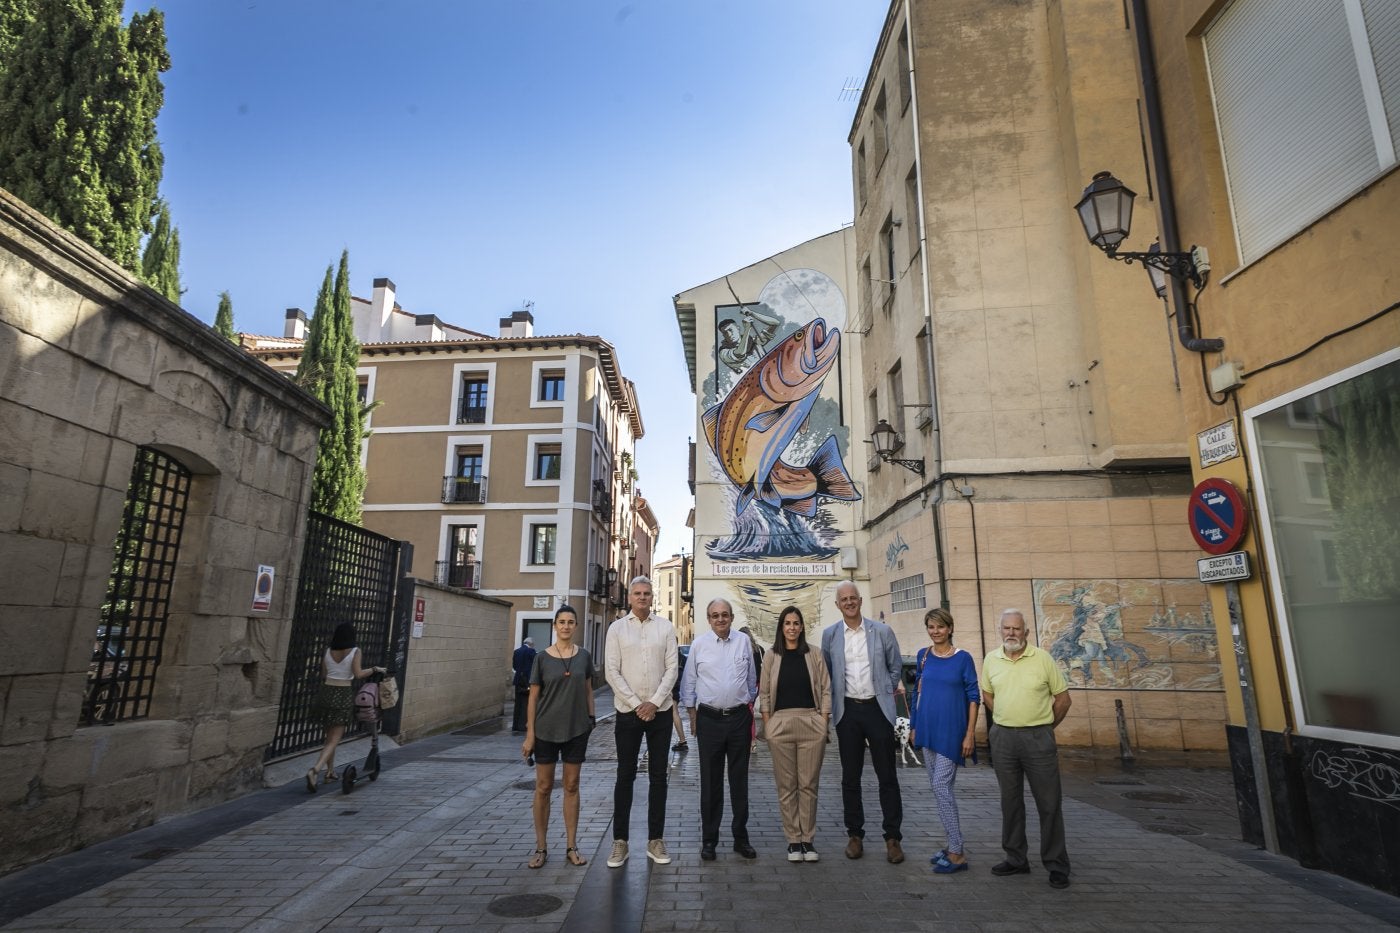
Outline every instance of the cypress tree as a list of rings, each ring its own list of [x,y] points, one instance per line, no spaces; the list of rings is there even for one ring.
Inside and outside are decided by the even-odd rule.
[[[5,51],[0,81],[0,184],[134,273],[140,271],[140,238],[151,229],[164,160],[156,135],[156,119],[164,100],[160,74],[170,68],[161,11],[138,12],[124,27],[121,0],[1,0],[7,9],[0,21],[0,50]]]
[[[366,480],[359,460],[366,412],[359,404],[357,374],[359,346],[354,334],[349,287],[348,251],[344,251],[334,280],[329,266],[320,290],[297,372],[297,382],[325,403],[332,411],[333,423],[321,432],[312,491],[311,508],[356,524],[361,520],[362,498]]]
[[[222,291],[220,295],[214,325],[215,331],[236,345],[240,342],[235,329],[231,298],[228,291]]]
[[[173,302],[179,303],[182,290],[180,281],[179,264],[180,243],[178,229],[172,225],[168,204],[162,199],[159,203],[159,209],[154,228],[146,243],[141,262],[141,273],[147,284]]]

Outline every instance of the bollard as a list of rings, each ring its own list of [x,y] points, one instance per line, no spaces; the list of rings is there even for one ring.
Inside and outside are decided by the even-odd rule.
[[[1126,763],[1131,763],[1135,757],[1129,742],[1122,699],[1115,699],[1115,706],[1120,749],[1120,760]]]

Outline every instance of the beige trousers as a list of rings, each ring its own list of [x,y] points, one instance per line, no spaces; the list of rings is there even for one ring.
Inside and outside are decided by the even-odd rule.
[[[764,729],[772,761],[784,835],[789,843],[812,843],[815,830],[819,778],[828,737],[825,719],[817,709],[790,708],[779,710],[771,715]]]

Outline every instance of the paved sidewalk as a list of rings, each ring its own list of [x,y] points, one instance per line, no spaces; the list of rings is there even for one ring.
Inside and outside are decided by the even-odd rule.
[[[667,838],[674,862],[652,866],[639,839],[624,869],[606,869],[615,753],[610,720],[596,732],[583,773],[580,847],[591,863],[581,868],[566,864],[557,789],[547,866],[530,872],[532,771],[519,759],[519,738],[495,725],[424,740],[386,753],[384,774],[347,796],[324,789],[313,797],[296,781],[0,878],[0,921],[6,930],[184,929],[274,931],[604,931],[741,930],[882,929],[984,931],[1313,931],[1393,929],[1400,925],[1400,901],[1239,843],[1228,770],[1173,760],[1129,770],[1073,752],[1066,755],[1066,823],[1074,868],[1072,888],[1053,891],[1038,863],[1029,876],[995,879],[988,868],[1002,857],[995,777],[985,764],[961,771],[957,786],[971,871],[935,877],[926,858],[944,843],[923,768],[902,768],[907,862],[890,866],[876,843],[859,862],[843,858],[838,756],[831,746],[822,778],[818,864],[787,863],[769,761],[761,742],[751,773],[751,836],[760,858],[746,862],[722,844],[718,862],[699,861],[698,782],[693,754],[672,753]],[[879,812],[873,774],[866,770],[869,839],[878,844]],[[633,826],[645,826],[646,779],[638,779]],[[605,692],[598,708],[611,709]]]

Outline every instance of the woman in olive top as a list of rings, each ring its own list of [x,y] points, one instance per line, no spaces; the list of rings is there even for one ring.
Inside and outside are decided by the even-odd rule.
[[[784,834],[788,842],[788,861],[819,861],[819,856],[813,845],[819,777],[828,736],[831,698],[829,674],[821,652],[808,646],[805,635],[805,623],[799,609],[791,605],[780,612],[777,639],[765,658],[760,679],[761,708],[764,722],[764,736],[770,748]]]
[[[534,870],[543,866],[548,858],[546,838],[556,762],[563,757],[563,810],[567,844],[565,860],[578,867],[587,863],[575,844],[580,805],[579,780],[588,741],[595,722],[593,684],[594,672],[590,652],[574,643],[578,616],[573,608],[565,604],[556,611],[553,624],[555,642],[536,655],[530,678],[526,732],[521,755],[536,765],[536,781],[533,807],[536,847],[527,865]]]

